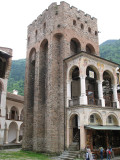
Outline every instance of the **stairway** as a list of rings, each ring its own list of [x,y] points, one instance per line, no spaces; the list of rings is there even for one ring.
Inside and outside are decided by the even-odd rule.
[[[69,149],[65,151],[58,157],[59,159],[70,160],[74,160],[76,157],[77,159],[77,157],[79,153],[79,143],[77,142],[72,142],[72,143],[69,148]]]
[[[73,142],[79,142],[80,138],[80,131],[78,130],[73,139]]]

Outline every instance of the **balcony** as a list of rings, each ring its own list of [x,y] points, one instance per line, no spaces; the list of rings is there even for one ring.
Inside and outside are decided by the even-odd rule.
[[[88,105],[92,105],[101,106],[101,100],[89,97],[88,98]],[[79,98],[75,98],[71,100],[69,100],[69,107],[76,106],[76,105],[80,105],[80,99]]]
[[[103,106],[101,104],[101,100],[100,99],[96,99],[92,97],[88,97],[88,105],[92,105]]]

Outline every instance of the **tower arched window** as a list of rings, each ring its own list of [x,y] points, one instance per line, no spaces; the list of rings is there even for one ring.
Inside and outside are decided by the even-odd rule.
[[[73,25],[76,26],[76,20],[73,20]]]
[[[70,42],[70,47],[71,55],[74,55],[80,53],[81,49],[81,45],[78,39],[74,38],[72,38]]]
[[[81,29],[84,29],[84,26],[82,22],[81,25]]]
[[[1,59],[0,60],[0,78],[4,78],[5,76],[6,63],[6,62]]]

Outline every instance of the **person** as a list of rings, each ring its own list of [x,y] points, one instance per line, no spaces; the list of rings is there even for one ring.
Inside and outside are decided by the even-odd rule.
[[[109,149],[109,153],[108,151],[110,158],[112,158],[112,147],[110,145]]]
[[[103,147],[100,147],[100,156],[101,160],[103,160],[103,151],[104,151]]]
[[[109,149],[108,146],[106,152],[107,156],[107,160],[108,160],[108,155]]]
[[[86,154],[86,160],[89,160],[89,155],[87,151]]]
[[[86,148],[86,152],[88,152],[89,160],[93,160],[93,158],[91,150],[88,146]]]

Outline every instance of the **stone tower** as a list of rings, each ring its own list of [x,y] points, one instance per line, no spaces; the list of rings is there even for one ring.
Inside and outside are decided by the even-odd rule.
[[[37,18],[33,23],[28,26],[27,45],[26,69],[25,86],[25,93],[24,126],[23,149],[44,152],[59,152],[64,150],[66,146],[67,137],[66,132],[66,118],[67,96],[66,77],[67,79],[66,70],[66,64],[64,60],[70,57],[74,56],[78,54],[82,51],[99,57],[98,33],[97,24],[96,18],[91,18],[91,16],[81,11],[74,7],[70,7],[70,5],[65,2],[61,2],[59,6],[57,3],[53,3],[39,16]]]

